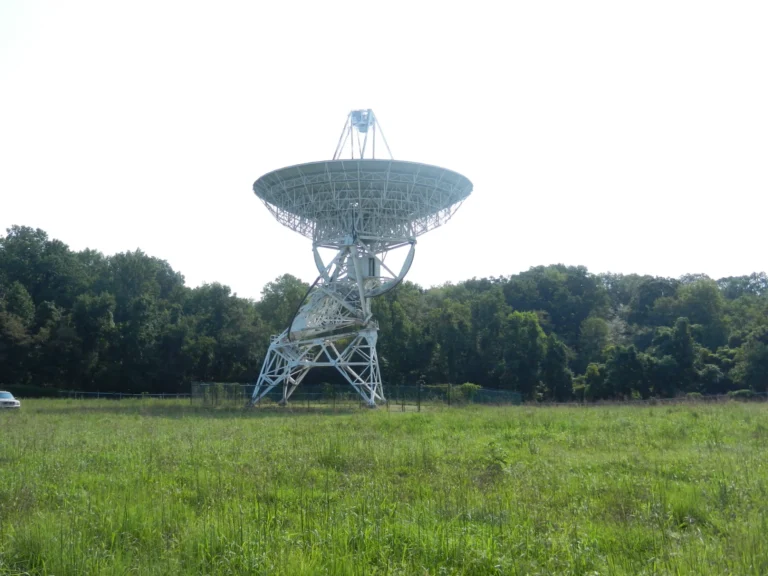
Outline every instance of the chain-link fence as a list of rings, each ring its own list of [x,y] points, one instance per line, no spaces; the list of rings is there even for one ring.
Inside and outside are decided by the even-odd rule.
[[[46,387],[24,386],[11,386],[5,387],[0,384],[0,389],[9,391],[16,397],[21,399],[38,398],[59,398],[76,400],[97,399],[119,400],[128,399],[161,399],[166,400],[177,399],[190,399],[191,393],[152,393],[144,392],[140,393],[122,392],[113,392],[70,390]]]
[[[522,398],[519,393],[508,391],[487,389],[471,384],[462,385],[384,386],[385,403],[378,403],[389,410],[406,411],[419,411],[423,408],[449,406],[461,406],[471,404],[502,405],[517,405],[522,403]],[[288,403],[294,409],[301,408],[321,410],[335,410],[367,407],[366,403],[351,386],[320,385],[318,386],[298,387],[291,396]],[[250,404],[255,386],[251,384],[211,383],[192,383],[191,402],[209,406],[246,406]],[[282,401],[282,387],[275,387],[256,404],[255,408],[267,408],[277,406]]]
[[[143,393],[67,390],[26,386],[0,386],[21,399],[34,398],[62,398],[76,400],[101,399],[107,400],[140,399],[185,400],[193,405],[206,406],[239,407],[250,406],[254,384],[210,383],[192,383],[190,393]],[[481,388],[472,384],[459,385],[383,386],[386,400],[383,404],[389,411],[420,411],[422,407],[459,406],[474,404],[505,406],[522,404],[522,396],[517,392]],[[532,402],[531,406],[591,407],[625,405],[668,405],[694,403],[719,403],[731,401],[768,402],[768,393],[749,390],[736,390],[726,394],[706,395],[691,393],[671,398],[663,398],[586,401],[554,402],[550,401]],[[293,408],[322,409],[365,408],[365,403],[350,385],[337,386],[322,385],[318,386],[300,386],[290,397],[289,406]],[[276,406],[282,398],[282,387],[277,387],[258,403],[257,408]]]

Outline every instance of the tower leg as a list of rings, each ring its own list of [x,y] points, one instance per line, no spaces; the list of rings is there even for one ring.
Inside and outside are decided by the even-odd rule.
[[[370,407],[375,407],[377,402],[384,402],[384,398],[377,353],[376,354],[377,329],[369,328],[359,332],[347,346],[340,355],[334,346],[334,350],[338,356],[336,367],[346,379],[361,396]]]
[[[306,363],[301,361],[302,356],[301,349],[287,340],[287,331],[272,341],[265,357],[259,377],[253,393],[251,401],[255,404],[270,392],[274,387],[282,385],[283,392],[280,404],[284,405],[303,379],[310,368]]]
[[[385,401],[376,349],[377,331],[374,324],[356,332],[297,342],[289,341],[286,332],[272,342],[269,348],[251,399],[252,404],[256,404],[279,384],[284,388],[280,404],[285,404],[312,367],[336,367],[337,369],[370,407],[375,407],[377,403]],[[337,346],[338,341],[352,337],[351,341],[340,352]]]

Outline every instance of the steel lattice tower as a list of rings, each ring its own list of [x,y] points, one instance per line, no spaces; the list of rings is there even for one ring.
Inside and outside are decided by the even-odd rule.
[[[472,191],[472,183],[465,177],[453,171],[425,164],[394,160],[374,112],[369,109],[349,112],[332,160],[287,167],[265,174],[254,183],[253,190],[278,221],[312,240],[315,263],[319,274],[286,329],[272,339],[252,396],[255,404],[276,386],[282,386],[282,403],[286,402],[311,368],[323,366],[336,368],[371,407],[384,400],[384,396],[376,348],[378,326],[371,314],[371,299],[393,289],[406,275],[413,261],[416,237],[445,223]],[[407,255],[398,270],[393,271],[385,263],[387,253],[407,248]],[[387,160],[376,158],[376,145],[380,137],[388,156]],[[332,249],[336,255],[326,264],[318,249]]]

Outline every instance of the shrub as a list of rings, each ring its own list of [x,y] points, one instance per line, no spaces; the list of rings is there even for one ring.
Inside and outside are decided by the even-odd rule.
[[[321,385],[321,392],[323,399],[329,400],[334,398],[335,394],[335,390],[333,384],[324,381]]]
[[[450,389],[451,401],[460,402],[471,402],[481,388],[481,386],[467,382],[458,386],[454,386]]]
[[[217,406],[226,398],[227,388],[224,383],[217,382],[205,388],[204,393],[204,402],[207,404]]]
[[[587,385],[585,384],[583,376],[580,376],[574,379],[573,394],[574,399],[579,402],[584,402],[585,400],[587,390]]]

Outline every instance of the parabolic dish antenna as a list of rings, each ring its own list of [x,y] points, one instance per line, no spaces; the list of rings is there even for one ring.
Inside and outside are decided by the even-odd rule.
[[[272,340],[251,400],[256,403],[276,386],[283,386],[282,403],[286,402],[312,366],[335,366],[371,407],[384,400],[376,347],[378,326],[371,314],[370,299],[394,288],[408,272],[414,256],[416,237],[445,223],[472,191],[472,182],[454,171],[426,164],[394,160],[373,110],[350,111],[332,160],[291,166],[270,172],[257,180],[253,187],[255,193],[280,223],[312,240],[315,260],[319,275],[285,331]],[[384,263],[388,252],[409,245],[407,256],[398,271],[390,270]],[[381,135],[389,159],[375,159],[377,133]],[[326,264],[318,248],[333,248],[335,256]]]
[[[316,242],[337,245],[351,233],[382,240],[391,239],[395,241],[418,236],[439,226],[449,219],[472,189],[472,184],[467,178],[453,171],[429,165],[390,159],[340,159],[287,167],[268,173],[255,182],[253,190],[279,222]]]

